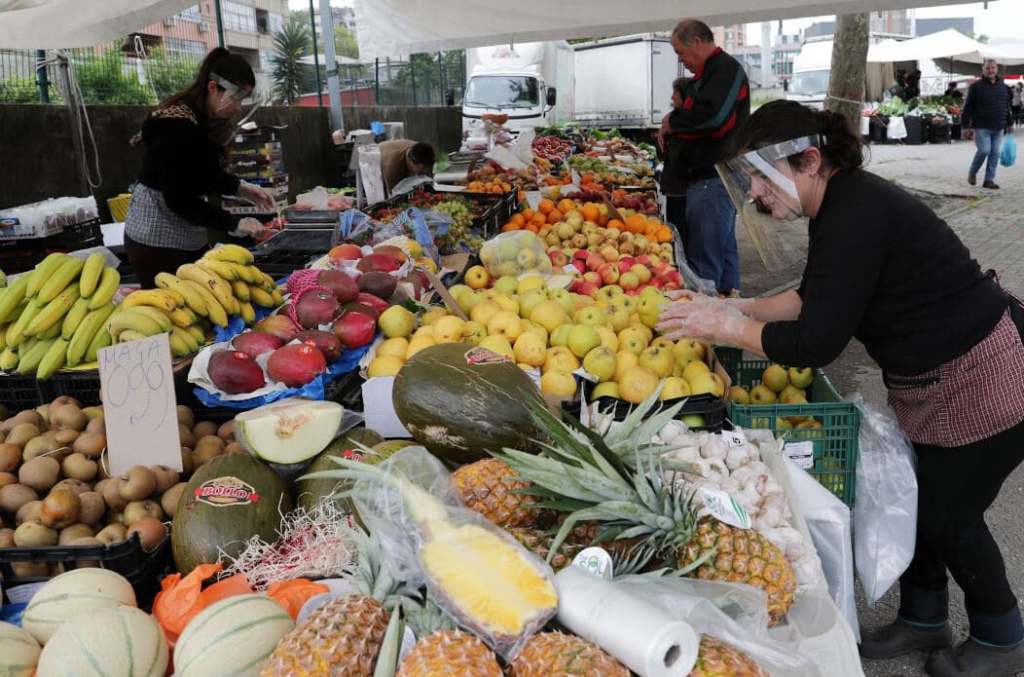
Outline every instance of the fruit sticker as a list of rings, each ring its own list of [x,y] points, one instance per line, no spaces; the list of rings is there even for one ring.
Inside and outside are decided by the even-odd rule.
[[[233,476],[222,476],[206,481],[193,491],[197,501],[215,507],[224,507],[236,505],[246,505],[257,502],[262,498],[252,486]]]
[[[512,361],[505,356],[484,348],[479,347],[475,347],[465,352],[465,358],[468,365],[480,365],[509,363]]]

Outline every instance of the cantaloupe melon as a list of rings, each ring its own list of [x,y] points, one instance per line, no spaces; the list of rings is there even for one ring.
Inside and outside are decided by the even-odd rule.
[[[37,677],[64,677],[71,674],[77,677],[164,677],[168,662],[168,648],[162,629],[154,618],[134,607],[120,606],[97,611],[64,623],[53,635],[42,651],[37,670]]]
[[[40,644],[45,644],[62,624],[83,613],[91,614],[102,609],[124,605],[132,607],[136,606],[135,592],[126,578],[112,571],[96,568],[83,568],[66,572],[53,578],[35,593],[23,614],[22,625]]]
[[[38,662],[41,648],[36,640],[26,631],[10,623],[0,622],[0,674],[4,677],[31,677]]]
[[[291,617],[279,604],[265,595],[247,594],[227,598],[208,607],[191,620],[174,647],[175,677],[258,677],[264,664],[273,652],[281,638],[295,627]]]

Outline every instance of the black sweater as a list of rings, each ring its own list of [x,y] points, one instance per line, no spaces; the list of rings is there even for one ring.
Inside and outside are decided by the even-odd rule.
[[[810,222],[808,259],[799,291],[804,303],[798,320],[765,324],[762,334],[762,345],[769,359],[786,365],[820,367],[836,360],[852,336],[863,342],[870,356],[887,372],[908,377],[928,371],[965,353],[991,331],[1008,305],[1002,290],[985,274],[952,229],[924,204],[886,180],[863,170],[836,173],[828,184],[817,218]]]
[[[139,182],[161,192],[169,209],[199,226],[225,231],[233,230],[237,225],[238,218],[202,199],[206,195],[235,195],[241,180],[223,170],[224,151],[222,147],[209,140],[203,126],[192,117],[158,117],[159,112],[147,118],[141,130],[145,149]]]
[[[969,87],[966,101],[961,112],[961,119],[963,128],[973,128],[991,130],[1001,130],[1012,126],[1011,99],[1011,93],[1002,79],[997,78],[994,83],[983,77],[976,81]]]

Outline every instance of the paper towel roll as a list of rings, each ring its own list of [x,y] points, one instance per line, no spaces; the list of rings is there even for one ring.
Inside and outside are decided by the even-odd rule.
[[[558,621],[575,634],[596,644],[642,677],[686,677],[696,662],[700,636],[686,622],[676,620],[659,608],[634,598],[611,582],[603,580],[576,566],[569,566],[555,576],[559,599]]]

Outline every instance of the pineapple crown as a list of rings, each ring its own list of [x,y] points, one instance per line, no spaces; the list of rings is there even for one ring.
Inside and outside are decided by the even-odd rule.
[[[548,508],[569,514],[552,541],[548,556],[549,562],[578,522],[595,521],[603,524],[597,542],[625,539],[642,539],[622,561],[628,569],[639,570],[656,559],[668,562],[669,556],[692,539],[697,527],[697,511],[693,504],[693,496],[671,472],[666,479],[658,445],[644,444],[678,412],[677,406],[645,421],[643,417],[653,404],[654,395],[639,406],[615,433],[603,438],[567,414],[565,423],[540,404],[527,402],[534,424],[550,441],[537,441],[543,452],[537,455],[506,448],[503,453],[491,453],[512,467],[521,479],[531,482],[535,486],[525,491],[541,498],[538,507]],[[608,438],[618,447],[616,452],[609,445]]]
[[[369,534],[356,527],[353,537],[358,551],[357,564],[350,581],[357,593],[375,599],[388,608],[392,608],[403,603],[407,599],[418,595],[416,590],[405,585],[394,577],[389,568],[383,565],[383,550],[380,538],[375,534]]]
[[[406,622],[415,635],[417,639],[421,639],[439,631],[456,629],[456,625],[452,620],[428,595],[422,604],[410,598],[403,599],[401,605],[402,611]]]

